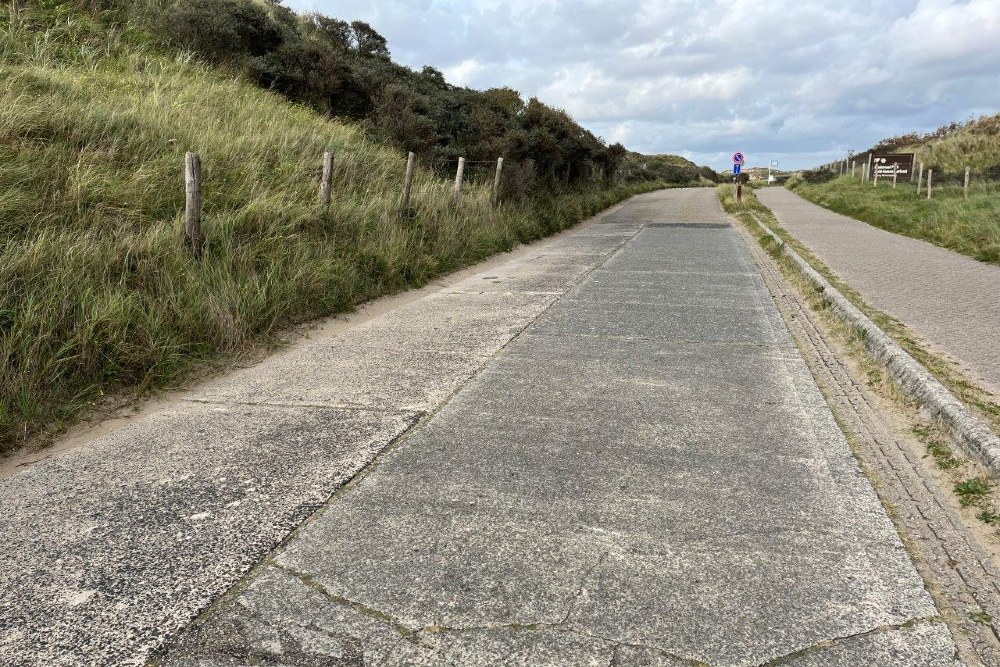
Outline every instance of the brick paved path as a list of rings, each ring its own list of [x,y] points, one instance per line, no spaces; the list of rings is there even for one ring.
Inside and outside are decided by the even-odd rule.
[[[995,393],[1000,394],[1000,267],[983,263],[925,242],[891,233],[824,209],[783,188],[767,188],[757,192],[761,201],[771,208],[785,229],[807,246],[843,280],[861,293],[868,303],[897,318],[934,348],[955,360],[971,375],[987,385]]]

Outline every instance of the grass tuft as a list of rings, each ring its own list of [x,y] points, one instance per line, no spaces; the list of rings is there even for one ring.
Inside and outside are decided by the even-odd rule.
[[[970,479],[958,482],[954,485],[954,490],[959,499],[962,506],[967,507],[979,504],[986,500],[991,489],[991,485],[989,479],[985,477],[977,477]]]

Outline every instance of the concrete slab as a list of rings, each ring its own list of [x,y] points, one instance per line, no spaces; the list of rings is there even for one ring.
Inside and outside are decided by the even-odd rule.
[[[88,448],[47,460],[0,483],[0,531],[5,543],[0,555],[0,665],[139,664],[145,661],[142,648],[157,644],[209,602],[223,593],[246,569],[275,546],[335,490],[413,423],[415,416],[364,411],[315,410],[183,404],[115,432]]]
[[[677,342],[708,342],[792,347],[793,343],[775,310],[749,304],[741,308],[675,305],[666,309],[660,304],[641,303],[634,300],[613,302],[602,300],[585,300],[564,299],[552,308],[547,317],[532,328],[533,333],[552,335],[579,335],[642,339],[658,339]]]
[[[441,403],[490,359],[492,355],[553,303],[554,295],[503,293],[439,293],[402,307],[351,330],[345,335],[319,340],[296,351],[295,355],[279,355],[192,394],[192,399],[199,401],[360,407],[425,413]]]
[[[667,223],[643,229],[514,338],[432,416],[326,507],[229,600],[218,606],[164,660],[166,667],[213,664],[237,655],[237,665],[265,659],[300,665],[305,645],[335,645],[337,664],[495,665],[754,665],[781,660],[839,664],[862,651],[895,665],[948,664],[955,648],[889,519],[853,456],[759,279],[742,241],[726,226],[710,191],[676,191],[654,195],[619,211],[613,221]]]

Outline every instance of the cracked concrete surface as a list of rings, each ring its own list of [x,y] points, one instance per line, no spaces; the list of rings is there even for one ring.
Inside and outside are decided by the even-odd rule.
[[[634,200],[606,220],[553,243],[545,253],[491,272],[396,316],[399,332],[426,313],[460,312],[469,296],[466,315],[432,335],[389,338],[401,359],[423,358],[406,350],[409,340],[474,350],[479,366],[445,363],[455,381],[434,394],[407,378],[389,390],[394,406],[431,414],[352,482],[174,643],[158,660],[165,667],[229,665],[955,665],[956,646],[869,481],[865,478],[786,328],[742,238],[730,227],[711,190],[665,191]],[[363,386],[387,375],[359,360],[340,360],[319,341],[316,349],[344,389],[330,390],[331,377],[298,358],[266,365],[279,384],[249,374],[207,392],[204,399],[226,404],[348,405],[381,397]],[[475,304],[525,314],[520,327],[477,323]],[[494,334],[493,353],[475,346]]]
[[[45,665],[139,665],[243,576],[338,489],[420,419],[437,408],[534,319],[641,228],[641,221],[615,223],[612,217],[607,225],[582,227],[573,234],[535,244],[512,261],[338,333],[278,355],[193,394],[188,399],[73,450],[60,453],[0,481],[0,663],[3,667]],[[632,207],[648,206],[641,197]]]

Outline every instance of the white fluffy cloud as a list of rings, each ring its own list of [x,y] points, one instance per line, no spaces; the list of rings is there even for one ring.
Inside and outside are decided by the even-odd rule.
[[[735,2],[728,0],[381,0],[285,0],[293,9],[318,11],[341,18],[366,20],[387,37],[395,59],[418,69],[427,63],[443,71],[451,82],[480,89],[507,84],[567,110],[595,133],[643,152],[675,152],[722,169],[733,149],[743,149],[754,165],[777,159],[789,167],[810,166],[867,146],[884,137],[911,131],[925,131],[974,114],[998,112],[1000,103],[1000,0],[891,0],[877,4],[866,0],[818,0]]]

